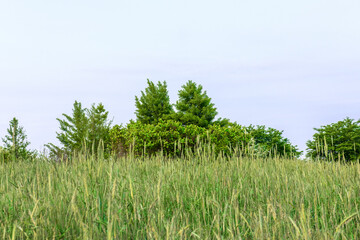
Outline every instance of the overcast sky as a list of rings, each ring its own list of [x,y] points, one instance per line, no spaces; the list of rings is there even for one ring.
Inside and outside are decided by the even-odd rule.
[[[42,0],[0,0],[0,137],[4,137],[11,118],[17,117],[24,128],[33,149],[42,149],[44,144],[50,142],[57,143],[56,136],[59,126],[56,120],[63,113],[71,114],[72,105],[76,99],[88,108],[93,103],[103,103],[116,124],[125,124],[131,119],[135,119],[135,96],[145,89],[147,77],[154,82],[166,80],[172,104],[177,100],[177,90],[190,79],[202,85],[217,107],[219,115],[244,125],[259,124],[283,130],[285,135],[303,151],[314,132],[313,128],[348,118],[360,119],[360,0],[303,0],[299,1],[279,0],[183,0],[179,1],[141,0],[115,1],[69,0],[54,1]]]

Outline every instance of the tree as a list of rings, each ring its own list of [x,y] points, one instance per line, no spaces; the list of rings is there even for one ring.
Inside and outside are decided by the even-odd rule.
[[[211,103],[211,98],[208,97],[206,91],[203,92],[203,87],[190,80],[186,83],[178,93],[179,99],[175,105],[177,112],[175,115],[176,120],[181,121],[184,125],[193,124],[202,127],[208,127],[213,121],[217,113],[216,109],[213,103]]]
[[[180,122],[172,120],[161,120],[156,124],[144,124],[132,121],[125,126],[115,125],[110,132],[112,147],[115,153],[119,156],[123,156],[129,154],[134,154],[141,157],[143,154],[152,155],[161,153],[165,156],[179,156],[192,152],[198,152],[195,150],[199,147],[208,152],[211,151],[216,155],[221,152],[226,155],[232,154],[234,149],[238,147],[242,150],[242,146],[247,146],[250,140],[250,136],[242,126],[233,124],[228,126],[223,127],[219,125],[211,125],[208,129],[190,124],[185,126]]]
[[[26,159],[32,155],[32,152],[27,149],[28,145],[29,147],[30,142],[27,141],[27,136],[23,127],[19,125],[18,119],[14,118],[10,121],[10,126],[7,130],[8,135],[5,136],[2,140],[4,144],[4,149],[7,150],[10,155],[13,159],[13,160],[18,159]]]
[[[88,144],[88,119],[86,115],[87,111],[87,108],[82,108],[82,104],[76,101],[73,105],[73,110],[72,117],[66,114],[62,114],[66,119],[62,119],[56,118],[60,125],[60,133],[56,132],[57,138],[64,147],[65,150],[70,152],[75,151],[80,151],[84,145],[84,144]]]
[[[144,124],[154,124],[158,123],[160,119],[166,119],[169,115],[173,113],[173,108],[171,104],[170,105],[170,100],[167,89],[167,85],[165,81],[161,84],[160,80],[156,86],[151,80],[147,79],[148,86],[145,90],[145,92],[141,91],[141,97],[139,98],[135,96],[136,105],[136,109],[135,113],[138,121]]]
[[[273,128],[267,128],[263,125],[257,126],[250,125],[246,129],[251,136],[254,140],[255,147],[258,149],[261,149],[261,151],[265,152],[269,155],[276,154],[283,156],[285,155],[290,156],[301,157],[299,156],[303,153],[297,149],[297,146],[292,145],[288,139],[282,136],[283,132]]]
[[[212,122],[212,125],[217,125],[223,127],[233,126],[231,125],[234,123],[231,123],[230,119],[224,118],[218,118],[217,120]]]
[[[59,157],[59,155],[67,155],[72,152],[78,152],[86,148],[94,149],[93,153],[96,153],[100,143],[104,143],[104,150],[109,149],[108,145],[110,144],[109,133],[111,121],[108,121],[108,113],[101,102],[98,106],[92,105],[91,109],[83,108],[80,102],[74,101],[72,117],[66,114],[62,114],[66,119],[57,119],[60,125],[60,132],[57,132],[57,138],[64,147],[58,147],[51,143],[44,145],[50,149],[52,155]]]
[[[108,121],[108,116],[109,112],[105,110],[104,106],[101,102],[97,107],[94,103],[89,111],[88,109],[88,128],[89,126],[88,141],[90,145],[90,146],[94,147],[94,152],[97,153],[98,151],[98,147],[102,142],[105,152],[108,153],[110,149],[110,136],[109,134],[110,128],[112,121]]]
[[[356,121],[349,118],[345,118],[344,120],[317,128],[313,128],[317,132],[313,135],[313,139],[307,142],[307,149],[308,151],[307,156],[313,159],[327,160],[332,161],[344,161],[348,162],[355,161],[359,161],[360,157],[360,120]]]

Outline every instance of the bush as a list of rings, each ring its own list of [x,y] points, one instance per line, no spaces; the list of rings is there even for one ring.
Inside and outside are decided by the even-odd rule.
[[[152,124],[144,124],[132,121],[124,127],[123,126],[115,125],[110,132],[110,136],[113,150],[119,155],[125,155],[131,152],[138,156],[144,154],[149,156],[161,151],[166,155],[175,155],[180,154],[181,149],[186,144],[189,146],[193,146],[196,141],[197,134],[202,135],[201,128],[193,125],[186,127],[182,126],[182,124],[178,122],[170,120],[166,121],[161,120],[156,125]],[[185,135],[188,135],[188,141],[183,140]]]
[[[111,129],[110,134],[112,149],[118,156],[129,154],[131,152],[137,156],[146,155],[152,155],[161,152],[167,156],[181,156],[185,149],[193,151],[200,147],[209,146],[211,151],[217,155],[221,153],[228,156],[234,153],[235,149],[240,150],[242,154],[254,154],[261,157],[280,156],[300,157],[301,153],[296,146],[292,145],[288,139],[283,137],[281,131],[263,126],[253,126],[245,127],[235,123],[230,123],[226,125],[217,124],[209,125],[207,129],[193,124],[187,125],[181,123],[173,120],[160,120],[156,125],[152,124],[144,124],[132,121],[124,127],[117,125]]]
[[[264,125],[258,126],[249,125],[246,129],[249,134],[253,137],[254,141],[255,148],[259,151],[268,156],[277,155],[284,156],[299,157],[303,153],[297,149],[297,146],[292,145],[288,139],[283,137],[282,134],[284,132],[273,128],[266,128]]]
[[[226,156],[232,153],[234,149],[239,148],[244,152],[248,151],[248,146],[251,141],[252,136],[246,132],[246,128],[240,125],[236,124],[231,124],[227,126],[223,126],[214,124],[216,125],[210,125],[208,130],[209,134],[210,142],[214,144],[216,153],[223,152]]]
[[[347,161],[345,162],[359,161],[360,157],[360,120],[356,121],[347,117],[346,119],[328,125],[322,126],[319,128],[314,128],[317,132],[313,135],[313,139],[307,142],[308,151],[307,156],[313,159],[325,160],[334,161]]]
[[[203,144],[207,144],[214,148],[215,154],[222,152],[227,155],[231,153],[233,147],[245,147],[251,139],[251,136],[247,134],[245,128],[239,125],[235,125],[224,127],[217,125],[212,125],[207,129],[192,124],[184,126],[182,123],[172,120],[160,120],[158,124],[154,125],[148,124],[144,124],[137,122],[131,122],[125,127],[117,125],[112,128],[110,132],[110,136],[113,150],[118,155],[127,155],[130,151],[137,155],[151,155],[162,151],[165,156],[179,156],[184,153],[185,148],[194,151]]]

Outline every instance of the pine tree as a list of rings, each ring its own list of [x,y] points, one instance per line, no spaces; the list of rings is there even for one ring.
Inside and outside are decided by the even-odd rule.
[[[174,111],[172,105],[170,104],[170,100],[167,89],[167,85],[165,81],[161,84],[160,80],[156,86],[151,80],[147,79],[148,86],[145,90],[145,94],[142,90],[140,99],[135,95],[136,107],[136,111],[135,113],[138,121],[145,124],[154,124],[158,123],[160,119],[165,119],[169,117]]]
[[[64,147],[64,150],[68,152],[76,151],[80,151],[84,145],[88,145],[88,119],[86,115],[87,109],[82,107],[80,102],[75,101],[73,106],[73,110],[72,117],[66,114],[62,114],[66,119],[62,119],[56,118],[60,125],[60,133],[57,132],[57,138]],[[48,144],[44,146],[46,146],[53,152],[57,152],[61,149],[52,144]]]
[[[110,129],[111,121],[108,120],[108,111],[106,111],[103,104],[101,103],[96,106],[94,103],[90,109],[83,108],[80,102],[74,101],[72,117],[66,114],[62,114],[66,119],[57,119],[60,125],[60,133],[57,132],[57,138],[64,147],[58,147],[51,143],[44,145],[50,149],[50,155],[57,158],[67,158],[70,153],[74,152],[78,152],[82,150],[93,150],[92,153],[97,153],[99,145],[102,144],[104,150],[106,155],[110,152],[110,137],[109,133]]]
[[[184,125],[193,124],[202,127],[208,127],[213,121],[217,113],[216,109],[213,103],[211,103],[211,98],[208,97],[206,91],[203,92],[203,87],[190,80],[186,83],[178,93],[179,99],[175,105],[177,112],[175,115],[176,120],[181,121]]]
[[[106,154],[110,149],[110,136],[109,134],[110,130],[110,126],[112,122],[108,120],[108,116],[109,112],[105,110],[104,105],[101,103],[96,106],[94,103],[89,111],[88,109],[89,129],[89,141],[88,141],[90,145],[94,150],[96,154],[101,143],[102,143]]]
[[[14,118],[10,121],[10,126],[7,130],[8,135],[5,136],[2,140],[4,144],[4,149],[7,150],[13,159],[13,160],[18,159],[25,159],[31,156],[32,153],[26,148],[29,146],[30,142],[27,141],[27,136],[23,127],[19,125],[18,119]]]

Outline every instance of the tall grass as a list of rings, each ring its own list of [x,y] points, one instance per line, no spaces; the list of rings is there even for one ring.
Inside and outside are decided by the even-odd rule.
[[[309,162],[275,157],[271,158],[247,157],[237,154],[230,158],[212,155],[211,152],[199,150],[176,159],[165,158],[160,155],[153,157],[136,158],[131,155],[122,158],[106,160],[93,156],[79,155],[70,162],[58,163],[44,161],[12,162],[0,164],[0,238],[9,239],[213,239],[360,239],[360,165],[319,162]]]

